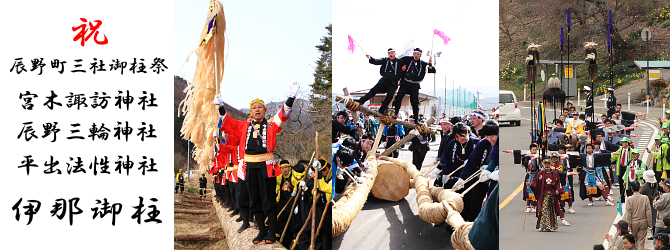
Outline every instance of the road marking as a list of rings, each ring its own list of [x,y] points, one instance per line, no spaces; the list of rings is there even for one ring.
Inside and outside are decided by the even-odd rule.
[[[499,205],[499,211],[513,199],[523,188],[524,183],[522,182],[520,186],[511,194],[501,203]]]

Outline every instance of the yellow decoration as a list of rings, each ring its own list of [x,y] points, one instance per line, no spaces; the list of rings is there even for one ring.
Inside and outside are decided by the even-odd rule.
[[[251,107],[254,103],[259,103],[263,105],[264,106],[265,106],[264,102],[261,100],[257,98],[256,99],[249,103]]]

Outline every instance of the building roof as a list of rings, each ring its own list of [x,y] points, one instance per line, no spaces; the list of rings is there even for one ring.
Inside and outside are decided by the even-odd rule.
[[[649,68],[663,68],[670,69],[670,61],[649,61]],[[641,69],[646,69],[647,67],[647,61],[634,61],[635,65],[636,66]]]
[[[370,89],[364,89],[358,91],[350,92],[350,95],[353,97],[358,97],[358,98],[362,97],[370,91]],[[438,98],[430,95],[422,94],[424,93],[419,93],[419,99],[428,100],[438,100]],[[383,92],[382,92],[375,94],[375,97],[383,97],[387,94]]]

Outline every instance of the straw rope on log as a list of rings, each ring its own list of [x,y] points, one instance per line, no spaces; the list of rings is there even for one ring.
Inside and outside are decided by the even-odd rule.
[[[366,175],[367,175],[373,178],[367,178],[365,182],[357,185],[353,188],[354,190],[348,198],[343,201],[341,199],[337,201],[333,207],[332,218],[332,236],[335,237],[346,230],[354,219],[362,209],[365,202],[377,176],[378,172],[376,159],[374,153],[367,155],[367,161],[372,164],[366,170]],[[350,187],[355,185],[351,184]]]
[[[380,113],[364,107],[359,105],[355,107],[359,108],[358,109],[357,111],[361,112],[374,117],[380,120],[380,123],[384,123],[381,120],[382,118],[387,116]],[[412,129],[416,129],[418,125],[410,122],[395,119],[391,119],[391,124],[398,124]],[[335,100],[337,101],[335,102],[345,103],[345,107],[347,103],[358,103],[352,100],[354,99],[344,97],[337,95]],[[434,131],[429,132],[434,134]],[[428,123],[426,124],[430,124],[432,123]],[[388,123],[385,124],[389,125]]]
[[[415,137],[416,137],[416,134],[410,133],[409,134],[405,136],[399,141],[395,143],[390,147],[385,150],[385,151],[381,153],[381,156],[387,156],[389,155],[396,150],[401,146],[408,142]],[[434,132],[424,127],[423,124],[419,124],[423,126],[414,126],[417,127],[417,130],[420,129],[420,134],[422,130],[425,133],[423,134],[427,133]],[[427,124],[431,124],[435,121],[435,117],[431,117],[427,120]]]
[[[473,222],[465,222],[460,213],[463,209],[462,194],[456,193],[449,189],[446,190],[442,188],[433,187],[429,187],[429,181],[418,171],[414,165],[408,162],[384,156],[379,159],[392,162],[406,168],[411,178],[417,194],[417,205],[419,209],[419,216],[424,220],[436,224],[445,221],[454,228],[451,242],[455,249],[468,250],[473,249],[469,241],[468,234]],[[437,203],[433,203],[434,199]]]
[[[258,233],[258,229],[249,228],[240,233],[236,230],[241,226],[242,222],[236,222],[235,220],[237,216],[232,217],[228,216],[228,212],[218,203],[213,200],[216,198],[212,198],[215,210],[218,218],[221,223],[222,229],[226,237],[226,241],[230,249],[282,249],[286,249],[278,241],[272,244],[258,243],[260,244],[253,244],[252,241]]]

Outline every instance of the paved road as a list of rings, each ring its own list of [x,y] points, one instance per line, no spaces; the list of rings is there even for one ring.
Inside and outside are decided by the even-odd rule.
[[[572,226],[559,226],[558,230],[553,232],[539,232],[535,227],[536,219],[533,213],[524,213],[525,203],[522,199],[522,191],[520,187],[524,180],[525,172],[521,166],[513,164],[513,155],[502,153],[501,157],[500,186],[500,217],[499,221],[501,229],[500,234],[500,243],[501,249],[591,249],[594,244],[602,243],[604,235],[610,231],[611,225],[617,214],[616,206],[605,206],[604,201],[594,201],[595,206],[591,207],[587,206],[588,200],[582,201],[578,196],[579,189],[575,189],[576,199],[573,208],[577,214],[566,214],[566,219]],[[519,127],[503,125],[500,130],[501,149],[516,149],[527,150],[530,143],[529,129],[530,125],[530,109],[523,107],[521,110],[523,119]],[[647,143],[651,129],[642,125],[633,131],[641,136],[632,140],[638,148],[646,148],[646,146],[640,147],[639,140],[643,137]],[[618,189],[614,189],[613,199],[618,200]],[[547,111],[547,118],[554,117],[553,111]],[[576,179],[573,184],[578,184]],[[525,218],[525,231],[524,228],[524,216]]]
[[[354,220],[348,230],[333,239],[333,249],[389,249],[393,250],[406,249],[453,249],[450,240],[451,232],[444,227],[433,227],[431,223],[426,222],[418,216],[418,208],[416,202],[416,193],[414,189],[410,189],[408,196],[398,202],[392,202],[379,200],[370,195],[362,210]],[[438,137],[437,141],[430,144],[430,150],[425,157],[424,165],[429,165],[436,156],[440,141]],[[412,153],[405,148],[400,150],[399,159],[412,162]],[[424,167],[422,172],[427,171],[428,167]]]

